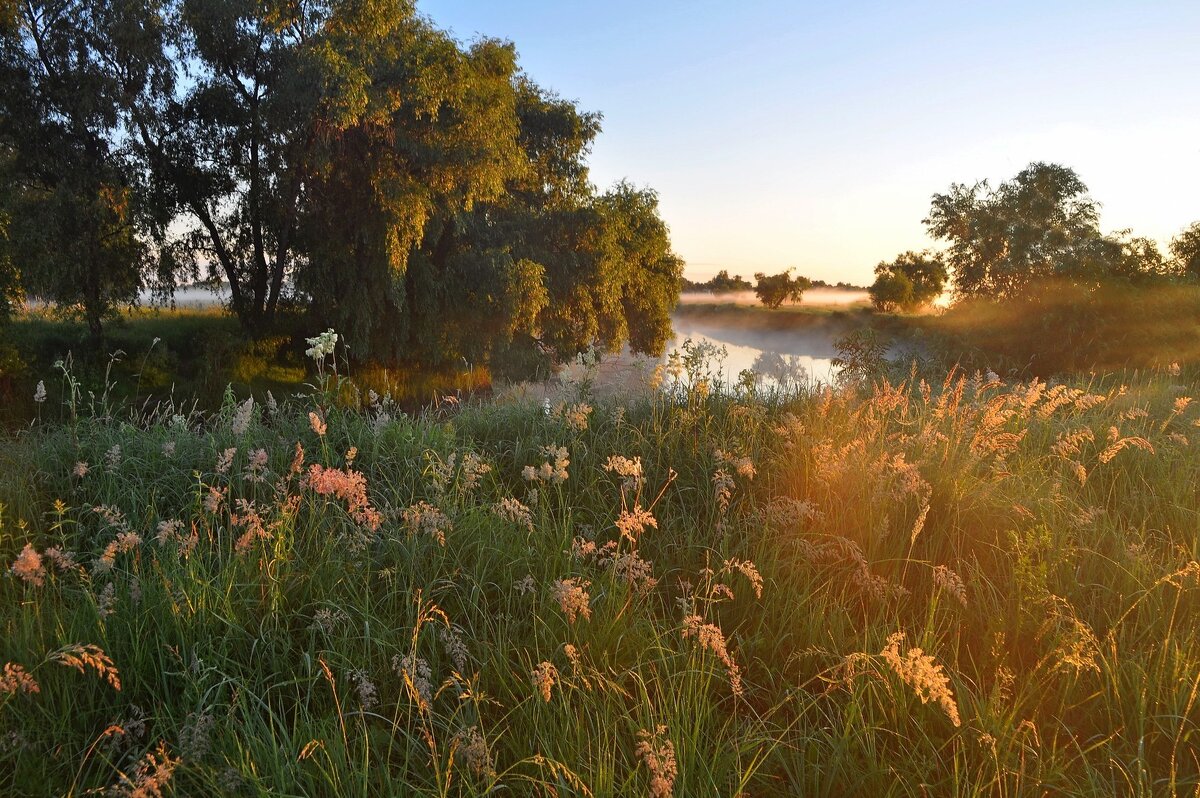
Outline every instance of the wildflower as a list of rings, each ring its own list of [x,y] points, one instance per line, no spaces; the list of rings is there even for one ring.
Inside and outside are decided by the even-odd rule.
[[[236,447],[226,449],[218,458],[215,468],[216,473],[220,474],[224,474],[228,472],[236,455],[237,451]]]
[[[256,541],[269,539],[274,537],[266,528],[256,505],[254,501],[238,498],[237,503],[237,512],[230,514],[230,522],[235,527],[240,527],[245,530],[235,543],[235,553],[244,554],[250,551]]]
[[[42,556],[27,542],[11,567],[12,573],[26,583],[35,587],[41,587],[44,583],[46,574],[43,564]]]
[[[719,468],[713,473],[712,481],[714,488],[719,509],[723,513],[727,511],[731,501],[733,488],[735,487],[735,482],[731,474],[723,468]]]
[[[615,523],[622,536],[631,542],[636,544],[641,534],[648,528],[652,527],[657,529],[658,525],[657,519],[647,510],[636,504],[632,510],[625,510],[621,512]]]
[[[573,624],[581,614],[586,620],[591,618],[590,596],[586,589],[592,584],[588,580],[576,579],[557,579],[552,586],[552,597],[558,602],[569,623]]]
[[[1181,372],[1180,366],[1178,362],[1172,362],[1167,368],[1167,373],[1171,376],[1179,376]]]
[[[176,441],[168,441],[163,443],[161,450],[163,456],[167,458],[173,458],[176,451]]]
[[[585,431],[588,427],[588,417],[593,411],[593,407],[584,401],[574,405],[567,406],[562,404],[555,408],[554,415],[562,419],[571,430],[578,431]]]
[[[341,609],[320,608],[314,615],[313,621],[309,627],[310,630],[322,632],[326,634],[331,634],[349,622],[349,616]]]
[[[260,483],[265,481],[263,474],[269,461],[269,455],[265,449],[250,450],[247,466],[243,474],[243,479],[249,482]]]
[[[1192,397],[1186,396],[1182,396],[1175,399],[1173,405],[1174,413],[1179,414],[1183,413],[1192,402],[1193,401]]]
[[[725,637],[719,626],[704,623],[704,618],[692,614],[684,619],[681,635],[685,639],[693,639],[700,648],[710,650],[725,667],[734,696],[743,695],[743,686],[739,667],[728,650]]]
[[[551,662],[543,661],[536,666],[532,673],[533,683],[536,689],[541,695],[545,703],[550,702],[552,695],[552,689],[558,678],[558,673],[556,668]]]
[[[461,468],[461,478],[460,489],[465,493],[471,492],[479,486],[483,476],[491,471],[492,467],[483,461],[479,456],[472,452],[468,452],[464,455]]]
[[[179,745],[183,758],[191,762],[197,762],[206,756],[211,748],[211,733],[215,724],[215,717],[211,709],[206,709],[199,713],[193,712],[188,714],[184,724],[179,733]]]
[[[166,787],[175,769],[182,761],[178,758],[170,758],[165,743],[160,742],[156,751],[147,753],[135,766],[131,775],[121,773],[119,782],[108,793],[123,798],[162,798]]]
[[[327,331],[311,338],[305,338],[309,346],[305,354],[316,361],[320,361],[325,357],[333,353],[339,336],[331,327]]]
[[[646,379],[647,387],[652,391],[657,391],[661,386],[663,382],[665,369],[663,365],[659,364],[650,371]]]
[[[714,458],[720,463],[731,466],[738,475],[746,479],[753,479],[756,474],[756,470],[751,459],[747,456],[738,456],[725,452],[719,448],[714,451]]]
[[[433,699],[433,690],[432,671],[428,662],[421,658],[411,654],[393,656],[392,662],[393,670],[405,680],[406,685],[418,700],[418,705],[423,711],[427,711]]]
[[[106,618],[111,616],[116,613],[115,606],[116,602],[115,585],[113,582],[108,582],[102,590],[96,600],[97,612],[101,618]]]
[[[39,380],[36,386],[33,398],[36,403],[40,404],[45,402],[47,398],[47,390],[44,381]]]
[[[206,495],[203,501],[203,506],[206,511],[211,514],[215,514],[219,512],[224,498],[225,489],[212,486],[210,486]]]
[[[568,643],[563,646],[564,655],[568,658],[574,672],[578,673],[582,666],[581,656],[577,649],[573,644]]]
[[[515,498],[504,498],[492,506],[493,513],[501,519],[517,525],[525,527],[532,533],[533,528],[532,513],[530,509]]]
[[[476,777],[490,776],[493,772],[492,760],[486,742],[476,726],[472,726],[456,736],[456,743],[464,762]]]
[[[557,485],[561,484],[568,479],[567,468],[570,462],[566,448],[553,445],[541,447],[541,454],[549,460],[536,469],[527,465],[523,470],[523,477],[528,481],[546,482]]]
[[[750,584],[755,594],[756,598],[761,599],[763,590],[763,579],[754,563],[748,560],[728,559],[723,563],[723,571],[730,572],[736,571],[742,574]]]
[[[424,455],[427,464],[426,469],[430,479],[431,485],[436,492],[443,493],[451,483],[453,478],[458,454],[453,452],[443,461],[437,453],[431,450],[425,450]]]
[[[620,455],[611,455],[602,466],[605,471],[613,473],[622,478],[622,491],[631,491],[640,489],[643,481],[643,469],[640,457],[636,457],[632,460]]]
[[[115,472],[120,466],[122,459],[122,450],[120,444],[114,444],[106,453],[104,457],[106,470],[110,472]]]
[[[536,583],[532,575],[527,575],[522,579],[513,583],[513,591],[519,595],[525,595],[536,591]]]
[[[370,709],[378,704],[378,690],[365,670],[355,669],[348,672],[348,678],[353,684],[361,706],[365,709]]]
[[[102,554],[94,564],[93,569],[94,573],[105,573],[113,568],[117,556],[131,551],[142,543],[142,538],[135,532],[125,528],[120,530],[115,539],[108,544]]]
[[[445,652],[460,673],[466,671],[468,652],[467,645],[462,635],[452,627],[439,628],[438,634]]]
[[[28,673],[22,665],[15,663],[9,662],[4,665],[3,673],[0,677],[0,695],[14,695],[18,693],[33,694],[40,692],[40,687],[32,675]]]
[[[678,775],[678,766],[673,742],[666,738],[667,726],[659,724],[652,733],[644,729],[638,732],[639,741],[635,749],[635,754],[646,766],[650,773],[650,798],[671,798],[675,781]]]
[[[605,559],[601,564],[608,568],[616,579],[624,582],[630,586],[638,593],[644,595],[650,592],[658,583],[657,579],[653,577],[652,563],[642,559],[636,551],[631,551]],[[617,548],[613,542],[613,549]]]
[[[234,414],[231,423],[231,428],[234,435],[240,437],[246,433],[249,427],[253,417],[254,403],[253,397],[248,397],[246,401],[240,404]]]
[[[966,589],[962,579],[958,574],[946,566],[938,564],[933,571],[933,582],[936,587],[947,592],[961,603],[964,608],[968,605]]]
[[[76,556],[74,552],[55,546],[45,550],[43,556],[51,561],[56,569],[61,572],[65,572],[73,569],[77,567]]]
[[[289,475],[293,476],[301,473],[304,464],[305,452],[300,442],[297,442],[293,459],[289,469]]]
[[[320,495],[336,497],[346,503],[348,513],[355,522],[373,532],[377,531],[382,522],[382,515],[369,504],[366,489],[366,479],[362,474],[354,471],[325,468],[318,464],[312,464],[302,484]]]
[[[327,424],[316,412],[310,411],[308,415],[311,428],[318,436],[324,436],[327,431]]]
[[[99,677],[103,679],[115,690],[119,691],[121,687],[118,670],[105,652],[98,646],[94,644],[81,644],[77,643],[65,646],[54,652],[49,656],[50,660],[67,667],[71,667],[86,674],[89,669],[94,670]]]
[[[435,539],[444,547],[446,538],[444,534],[452,529],[451,519],[437,507],[424,501],[420,501],[401,512],[400,520],[410,535],[419,534],[425,534]]]
[[[931,656],[927,655],[919,648],[911,648],[902,655],[899,648],[906,635],[902,632],[896,632],[888,637],[886,648],[880,653],[894,673],[913,690],[922,703],[934,702],[942,709],[956,727],[961,725],[959,711],[950,688],[950,683],[942,668]]]
[[[85,461],[80,461],[75,464],[72,472],[75,477],[82,478],[88,474],[89,470],[89,464]]]

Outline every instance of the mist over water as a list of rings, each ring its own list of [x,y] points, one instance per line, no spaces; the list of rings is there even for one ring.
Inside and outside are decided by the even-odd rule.
[[[785,306],[840,306],[865,305],[869,303],[868,291],[830,288],[813,288],[806,291],[800,303],[785,303]],[[715,294],[708,292],[694,292],[690,291],[681,293],[679,301],[680,305],[711,305],[716,304],[757,306],[761,304],[753,291],[743,291]]]

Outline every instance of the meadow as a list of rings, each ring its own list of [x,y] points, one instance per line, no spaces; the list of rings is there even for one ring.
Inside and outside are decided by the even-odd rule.
[[[665,388],[599,400],[582,388],[555,401],[464,401],[408,415],[390,398],[343,381],[318,345],[314,387],[285,399],[228,397],[211,413],[186,405],[106,404],[103,390],[63,368],[30,426],[0,441],[0,793],[11,795],[696,795],[1200,795],[1200,520],[1197,373],[1179,365],[1046,382],[955,370],[783,395],[723,382],[701,352],[668,365]]]

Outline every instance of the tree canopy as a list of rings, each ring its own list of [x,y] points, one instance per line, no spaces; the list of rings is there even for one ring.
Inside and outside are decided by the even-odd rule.
[[[138,174],[124,135],[122,108],[126,91],[147,75],[121,60],[107,44],[123,34],[132,39],[136,31],[124,4],[90,0],[31,0],[10,6],[0,18],[0,202],[8,218],[6,250],[20,269],[24,291],[82,313],[94,337],[99,335],[102,319],[121,303],[133,301],[151,271],[148,220],[137,188]]]
[[[993,189],[986,180],[971,185],[953,184],[947,193],[934,195],[929,215],[924,221],[932,237],[948,242],[944,260],[951,269],[953,289],[957,297],[1024,298],[1040,282],[1057,279],[1076,284],[1094,284],[1113,277],[1136,279],[1161,272],[1164,263],[1153,241],[1126,235],[1106,236],[1099,229],[1099,204],[1089,196],[1087,187],[1074,171],[1061,165],[1036,162]]]
[[[684,289],[692,291],[705,291],[717,294],[731,293],[741,291],[753,291],[754,285],[740,275],[730,275],[728,269],[722,269],[708,281],[701,282],[683,281]]]
[[[800,302],[804,292],[812,286],[811,280],[803,276],[791,276],[792,269],[773,275],[762,273],[755,273],[756,283],[754,290],[757,297],[764,306],[773,309],[780,307],[785,301]]]
[[[876,280],[869,290],[873,303],[881,310],[903,309],[911,310],[927,306],[941,295],[948,277],[947,267],[937,255],[930,253],[917,253],[909,251],[898,256],[895,260],[878,264],[875,269]]]
[[[681,272],[653,191],[623,183],[601,193],[589,182],[586,160],[601,119],[540,87],[520,69],[513,44],[485,38],[464,46],[421,16],[410,0],[338,0],[299,4],[252,0],[150,0],[131,4],[105,0],[30,2],[3,31],[4,118],[0,144],[14,151],[4,182],[14,250],[38,265],[24,281],[58,302],[76,301],[67,288],[91,291],[85,304],[99,313],[137,294],[153,260],[161,277],[202,277],[228,285],[231,309],[251,331],[268,326],[289,301],[342,332],[356,357],[426,361],[486,359],[495,347],[535,347],[563,358],[594,346],[658,353],[668,338]],[[63,64],[46,64],[38,42],[51,32],[62,38]]]
[[[1170,250],[1177,263],[1179,270],[1195,277],[1200,277],[1200,220],[1193,223],[1173,239],[1170,245]]]

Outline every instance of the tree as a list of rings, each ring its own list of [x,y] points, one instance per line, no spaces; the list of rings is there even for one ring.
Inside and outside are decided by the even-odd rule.
[[[707,283],[707,289],[715,294],[728,293],[753,290],[753,285],[740,275],[734,275],[731,277],[728,270],[722,269]]]
[[[507,43],[484,39],[465,49],[418,17],[392,16],[378,43],[361,34],[332,47],[341,52],[367,46],[373,56],[361,59],[375,93],[362,107],[330,127],[318,147],[320,168],[303,215],[308,262],[297,274],[297,287],[315,299],[314,312],[347,335],[354,352],[375,357],[414,359],[429,363],[486,360],[498,348],[539,348],[563,359],[596,346],[614,350],[626,339],[636,351],[659,353],[670,335],[669,313],[677,298],[681,264],[672,252],[653,192],[622,184],[599,196],[587,180],[586,155],[599,128],[599,118],[541,89],[517,69],[514,49]]]
[[[756,283],[754,290],[757,297],[766,307],[773,309],[780,307],[785,301],[799,302],[804,292],[811,287],[812,283],[808,278],[801,276],[791,277],[792,268],[787,271],[772,275],[761,273],[755,273]]]
[[[70,42],[57,47],[80,90],[73,95],[49,77],[41,82],[76,104],[58,113],[67,144],[50,152],[59,170],[30,171],[28,158],[11,159],[35,178],[46,172],[86,175],[91,182],[30,188],[32,181],[10,182],[6,197],[39,199],[43,212],[25,202],[13,215],[14,237],[67,252],[71,261],[36,270],[64,287],[45,290],[67,300],[67,287],[91,285],[70,271],[74,262],[112,278],[92,293],[122,297],[136,291],[153,253],[161,274],[189,273],[228,283],[231,308],[251,332],[269,326],[288,297],[307,303],[312,322],[336,326],[358,357],[431,363],[487,359],[496,347],[537,348],[564,357],[596,345],[658,352],[670,335],[669,314],[677,298],[680,268],[652,191],[622,184],[600,195],[588,180],[586,158],[601,119],[545,91],[520,71],[512,43],[484,38],[465,47],[417,13],[413,0],[57,0],[53,29]],[[0,144],[61,130],[40,130],[39,83],[23,78],[42,57],[36,45],[45,13],[29,11],[26,36],[5,36],[4,108]],[[83,139],[68,128],[77,116],[97,158],[73,157]]]
[[[912,280],[903,272],[885,271],[880,274],[877,269],[877,278],[868,290],[871,300],[877,309],[884,312],[889,312],[897,309],[910,307],[913,303],[914,292]]]
[[[1055,164],[1034,163],[993,190],[985,180],[970,186],[955,183],[947,193],[934,195],[930,214],[924,221],[932,237],[949,242],[945,257],[952,271],[955,295],[1001,298],[1024,296],[1040,279],[1063,278],[1073,281],[1102,279],[1110,273],[1114,264],[1111,242],[1098,231],[1098,204],[1088,195],[1086,186],[1071,169]]]
[[[1170,250],[1180,271],[1193,276],[1200,277],[1200,221],[1193,223],[1173,239],[1170,244]]]
[[[877,264],[875,271],[877,278],[869,290],[873,301],[880,310],[900,309],[911,310],[929,305],[941,295],[948,276],[947,267],[938,257],[929,253],[916,253],[910,251],[900,254],[894,261]]]
[[[9,220],[7,214],[0,210],[0,326],[10,320],[13,309],[21,302],[20,291],[20,278],[12,258],[10,239],[8,232]]]
[[[3,201],[11,218],[8,235],[12,258],[20,264],[25,290],[83,315],[93,339],[100,337],[103,319],[121,304],[135,300],[152,259],[136,186],[136,171],[122,140],[122,100],[127,87],[111,61],[113,53],[108,43],[129,29],[128,6],[105,0],[31,0],[13,8],[0,22],[0,146],[3,150]],[[136,71],[136,63],[126,63],[123,68]]]

